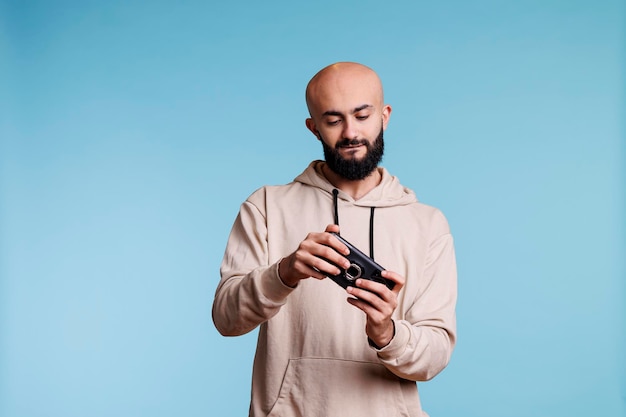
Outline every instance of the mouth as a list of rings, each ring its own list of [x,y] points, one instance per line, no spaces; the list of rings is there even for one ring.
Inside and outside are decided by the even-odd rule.
[[[348,150],[355,149],[359,148],[363,146],[366,146],[367,142],[362,140],[346,140],[339,143],[336,148],[339,149],[346,149]]]
[[[365,145],[361,144],[356,144],[352,145],[345,145],[338,147],[338,152],[346,159],[350,159],[361,158],[366,149]]]

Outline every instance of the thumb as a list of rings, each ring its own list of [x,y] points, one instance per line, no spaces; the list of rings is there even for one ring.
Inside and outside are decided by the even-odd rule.
[[[330,224],[326,227],[325,232],[332,232],[339,233],[339,226],[335,224]]]

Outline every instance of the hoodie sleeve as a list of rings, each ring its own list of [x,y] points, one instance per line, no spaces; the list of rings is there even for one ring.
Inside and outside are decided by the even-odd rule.
[[[430,380],[445,368],[449,361],[456,342],[456,323],[455,308],[457,296],[457,273],[453,239],[449,231],[447,222],[442,213],[438,212],[437,224],[432,232],[435,236],[430,241],[422,278],[424,282],[422,291],[410,304],[402,319],[395,319],[396,333],[391,342],[382,349],[377,350],[378,357],[389,370],[398,376],[409,380],[418,381]]]
[[[278,274],[278,262],[269,265],[267,238],[267,226],[265,217],[259,208],[248,199],[242,206],[231,231],[220,270],[221,279],[216,290],[212,313],[214,323],[221,335],[234,336],[245,334],[275,315],[285,303],[288,295],[294,290],[282,282]]]

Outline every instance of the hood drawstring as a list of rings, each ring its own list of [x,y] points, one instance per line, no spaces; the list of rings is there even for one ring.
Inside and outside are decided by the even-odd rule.
[[[338,191],[336,188],[332,190],[333,195],[334,215],[334,224],[339,225],[338,210]]]
[[[374,261],[374,215],[375,207],[370,207],[370,212],[369,233],[370,253],[369,257]],[[332,195],[333,193],[334,217],[334,224],[339,225],[338,206],[338,190],[333,188]]]
[[[372,260],[374,260],[374,213],[375,207],[371,206],[373,207],[370,207],[370,234],[369,238],[370,242],[370,255],[369,255]]]

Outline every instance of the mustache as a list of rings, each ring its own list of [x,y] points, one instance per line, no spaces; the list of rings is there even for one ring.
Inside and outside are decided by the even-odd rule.
[[[367,140],[363,139],[351,139],[345,138],[336,144],[335,147],[337,150],[342,147],[350,146],[365,145],[366,147],[369,146],[369,142]]]

